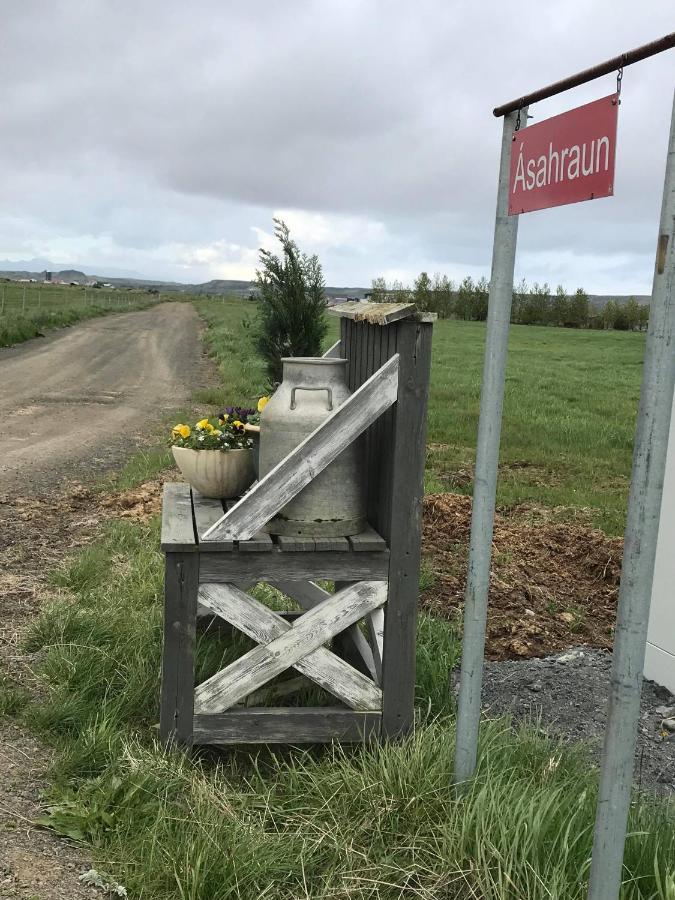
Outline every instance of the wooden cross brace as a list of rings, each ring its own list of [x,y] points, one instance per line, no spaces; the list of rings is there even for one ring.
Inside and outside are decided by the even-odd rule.
[[[370,711],[380,710],[382,706],[382,691],[374,682],[323,646],[327,641],[384,605],[387,598],[387,583],[383,581],[365,581],[347,586],[316,605],[292,624],[232,584],[201,584],[199,590],[199,603],[261,644],[196,688],[194,698],[194,714],[213,714],[225,711],[292,666],[355,710]]]

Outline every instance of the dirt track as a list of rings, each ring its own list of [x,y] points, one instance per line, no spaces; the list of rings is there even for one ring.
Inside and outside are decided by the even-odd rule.
[[[192,306],[171,302],[143,312],[98,318],[18,347],[0,351],[0,421],[2,425],[2,453],[0,457],[0,492],[5,495],[53,486],[61,474],[73,479],[85,478],[88,472],[112,467],[130,453],[136,440],[151,426],[156,426],[163,410],[178,407],[198,381],[201,356],[199,338],[200,322]]]
[[[0,421],[2,425],[2,450],[0,457],[0,680],[7,678],[32,694],[40,688],[32,673],[32,659],[21,650],[21,636],[49,593],[48,573],[77,547],[90,541],[105,520],[114,515],[99,497],[77,484],[119,466],[148,437],[153,437],[165,411],[189,402],[191,392],[209,377],[200,342],[200,320],[191,305],[171,303],[147,311],[97,319],[8,350],[0,350]],[[84,900],[103,896],[98,890],[80,884],[78,875],[89,868],[86,852],[35,824],[44,810],[51,751],[18,722],[0,719],[0,897],[15,900]]]

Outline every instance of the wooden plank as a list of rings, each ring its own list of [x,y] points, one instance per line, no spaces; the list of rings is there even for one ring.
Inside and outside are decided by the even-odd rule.
[[[349,552],[350,546],[348,539],[345,537],[315,537],[315,551]]]
[[[224,511],[222,500],[204,497],[195,488],[191,489],[193,511],[197,540],[201,540],[201,536],[213,525],[222,518]],[[215,546],[209,545],[209,549],[225,551],[231,551],[234,547],[233,541],[218,541]]]
[[[294,626],[290,627],[280,619],[287,631],[264,646],[255,648],[197,687],[194,698],[195,710],[199,713],[219,712],[232,706],[282,672],[300,662],[306,663],[306,657],[340,632],[385,602],[387,595],[386,586],[381,582],[368,582],[364,581],[345,589],[306,613]],[[235,601],[242,617],[251,609],[250,598],[231,587],[227,604],[229,621]],[[344,684],[318,682],[333,693],[337,688],[344,689]],[[206,597],[202,592],[201,602],[206,605]],[[348,667],[356,676],[361,674]],[[370,681],[373,691],[378,689]]]
[[[166,553],[165,568],[164,636],[163,644],[160,713],[160,737],[162,741],[189,748],[192,744],[194,681],[194,657],[198,584],[198,556],[193,553],[170,553]]]
[[[381,715],[374,712],[362,713],[331,707],[314,708],[243,709],[215,715],[197,715],[194,719],[194,742],[201,745],[225,745],[237,743],[260,744],[270,744],[281,743],[295,745],[333,741],[359,743],[379,735]]]
[[[341,341],[337,340],[325,353],[322,354],[322,358],[342,358],[341,353]]]
[[[315,539],[307,536],[297,536],[278,535],[275,542],[282,551],[315,552]]]
[[[327,308],[327,312],[332,315],[350,319],[359,322],[367,322],[374,325],[385,325],[407,317],[416,312],[415,303],[385,303],[354,301],[350,301]]]
[[[314,478],[322,471],[380,415],[396,401],[398,382],[398,356],[395,356],[357,390],[285,458],[264,477],[215,525],[204,535],[203,540],[222,539],[246,540],[268,522]]]
[[[375,518],[370,521],[373,526],[387,541],[390,533],[391,519],[394,446],[394,438],[395,407],[391,407],[381,418],[381,427],[376,475],[378,480],[377,489],[377,505]],[[397,351],[399,323],[383,328],[383,337],[382,352],[384,357],[388,358]]]
[[[380,552],[386,549],[386,541],[369,525],[364,531],[359,534],[350,536],[348,540],[352,550],[356,552]]]
[[[374,422],[366,433],[366,471],[365,475],[367,496],[367,519],[372,522],[376,521],[378,509],[378,493],[380,457],[382,452],[380,438],[382,423],[387,413],[385,413]],[[369,363],[373,370],[377,370],[387,359],[382,357],[381,350],[383,338],[386,346],[386,334],[389,327],[373,327],[374,337],[373,356]]]
[[[304,610],[308,610],[327,599],[330,595],[327,591],[310,581],[305,582],[281,580],[274,582],[273,586],[296,601]],[[372,649],[362,632],[358,624],[354,624],[343,632],[343,636],[358,656],[365,670],[375,682],[379,684],[379,676]]]
[[[408,732],[413,725],[417,610],[420,563],[421,519],[426,442],[426,414],[431,356],[432,324],[404,322],[398,325],[397,349],[400,355],[401,375],[398,401],[396,405],[393,461],[391,525],[389,540],[391,555],[388,602],[385,619],[382,671],[383,699],[383,736],[396,738]]]
[[[273,542],[271,536],[267,533],[263,531],[258,531],[247,540],[240,540],[238,544],[238,550],[241,552],[270,552],[273,548]]]
[[[280,579],[303,580],[323,579],[330,580],[386,580],[388,576],[389,560],[389,551],[374,553],[367,552],[349,553],[317,552],[313,553],[297,552],[286,552],[275,548],[271,552],[259,553],[200,553],[200,582],[254,582]]]
[[[367,617],[367,621],[371,640],[370,644],[373,656],[376,673],[376,680],[378,684],[382,684],[382,667],[384,636],[384,623],[385,617],[383,608],[376,610]]]
[[[421,312],[417,311],[412,317],[416,322],[425,323],[435,323],[438,319],[438,314],[433,312]]]
[[[247,541],[232,542],[232,545],[235,550],[245,552],[267,552],[273,548],[273,542],[271,536],[267,533],[261,530],[252,535]],[[238,501],[236,498],[224,501],[225,510],[228,511],[234,507]],[[222,513],[220,518],[222,519]]]
[[[194,552],[197,548],[192,516],[192,506],[189,484],[173,482],[165,484],[163,494],[161,540],[161,550],[175,552]]]
[[[202,585],[199,596],[202,603],[258,643],[266,645],[285,634],[293,627],[297,627],[297,620],[290,622],[280,614],[273,611],[253,598],[239,591],[232,585]],[[381,709],[382,695],[375,683],[325,647],[320,647],[293,665],[295,669],[314,681],[352,708],[362,710]],[[334,596],[325,592],[319,602]]]

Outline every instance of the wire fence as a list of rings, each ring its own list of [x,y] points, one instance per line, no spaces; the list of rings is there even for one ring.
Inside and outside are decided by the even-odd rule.
[[[28,282],[6,282],[0,284],[0,318],[11,319],[19,316],[32,317],[41,312],[61,312],[86,309],[88,307],[103,309],[126,309],[154,304],[164,299],[161,294],[141,290],[107,289],[79,286],[61,286]]]

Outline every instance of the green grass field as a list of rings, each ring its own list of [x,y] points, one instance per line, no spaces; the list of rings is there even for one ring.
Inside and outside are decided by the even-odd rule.
[[[162,628],[162,569],[158,523],[113,522],[96,543],[78,552],[53,578],[60,597],[36,618],[25,647],[37,655],[45,691],[36,703],[0,681],[0,713],[22,716],[56,745],[57,753],[46,825],[88,846],[96,868],[142,900],[247,900],[251,898],[325,900],[582,900],[586,893],[598,775],[582,747],[548,740],[537,727],[514,727],[506,720],[488,722],[482,727],[477,777],[459,797],[453,790],[454,702],[447,676],[459,657],[459,637],[453,625],[424,614],[419,619],[417,650],[417,729],[399,745],[248,752],[245,748],[189,759],[155,744]],[[566,507],[562,515],[590,517],[608,527],[621,525],[642,344],[635,336],[586,334],[519,328],[513,331],[505,432],[501,503],[526,501]],[[437,327],[430,411],[429,486],[469,490],[477,412],[484,327],[446,321]],[[621,900],[672,900],[675,895],[675,826],[673,805],[637,794],[631,808]],[[224,386],[199,392],[196,402],[209,406],[252,401],[265,389],[263,371],[250,346],[249,305],[199,300],[196,306],[209,324],[207,337]],[[230,652],[217,638],[199,637],[200,675]],[[157,461],[146,453],[131,461],[122,476],[125,487],[155,473]],[[575,409],[584,411],[584,427],[575,421]]]
[[[0,281],[0,347],[10,346],[43,334],[46,330],[72,325],[79,321],[110,313],[145,309],[166,298],[143,291],[99,289],[72,286]]]
[[[613,535],[623,533],[645,335],[612,331],[583,331],[531,326],[512,326],[511,331],[503,425],[498,503],[504,507],[527,503],[553,508],[560,520],[586,520]],[[485,324],[444,319],[435,324],[429,412],[427,490],[471,493],[482,373]],[[201,300],[195,305],[211,326],[207,338],[218,363],[224,388],[199,394],[204,403],[250,402],[265,390],[263,370],[252,349],[250,320],[256,309],[251,303]],[[338,336],[337,320],[330,316],[331,328],[326,342],[329,346]]]

